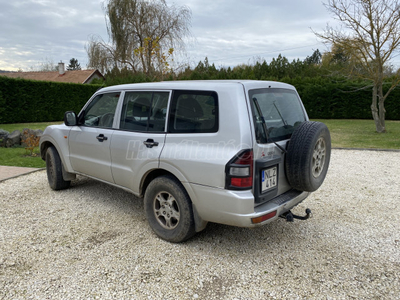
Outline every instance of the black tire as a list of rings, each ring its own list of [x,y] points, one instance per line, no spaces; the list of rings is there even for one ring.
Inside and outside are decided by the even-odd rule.
[[[63,179],[62,172],[62,163],[59,155],[56,149],[52,146],[49,146],[46,152],[46,167],[48,180],[50,187],[54,190],[60,190],[68,188],[70,185],[71,181],[66,181]]]
[[[146,190],[144,198],[144,207],[146,216],[149,224],[153,231],[161,238],[167,241],[178,243],[187,240],[195,234],[195,230],[193,212],[191,202],[189,196],[182,186],[181,183],[171,176],[160,176],[151,181]]]
[[[329,131],[325,124],[318,122],[313,122],[307,121],[298,126],[293,133],[287,149],[285,168],[288,181],[293,188],[298,190],[312,192],[318,189],[322,184],[326,176],[329,165],[331,153],[331,140]]]

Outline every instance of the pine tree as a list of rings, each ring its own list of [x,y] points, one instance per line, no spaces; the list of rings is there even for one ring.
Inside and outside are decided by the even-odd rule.
[[[81,70],[80,64],[79,64],[77,59],[73,58],[71,58],[70,61],[69,66],[68,64],[67,69],[68,71],[77,70]]]

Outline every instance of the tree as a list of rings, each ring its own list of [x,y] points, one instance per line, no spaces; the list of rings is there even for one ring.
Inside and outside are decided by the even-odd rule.
[[[180,7],[168,6],[164,0],[108,0],[104,7],[107,21],[107,27],[110,43],[106,43],[100,38],[92,37],[86,48],[89,58],[89,66],[101,69],[104,72],[116,67],[120,68],[128,67],[135,72],[142,72],[149,76],[155,76],[156,72],[162,75],[169,67],[169,62],[175,50],[183,50],[184,46],[184,38],[190,36],[189,28],[191,19],[191,12],[189,8],[185,6]]]
[[[290,64],[287,58],[286,57],[279,54],[277,58],[273,58],[269,66],[270,66],[271,75],[277,78],[282,78],[288,74],[288,70],[290,69]]]
[[[67,69],[68,71],[77,70],[81,70],[80,64],[79,64],[77,59],[73,58],[71,58],[70,61],[69,66],[68,64]]]
[[[335,19],[339,20],[345,28],[335,29],[328,25],[324,33],[314,33],[320,38],[330,43],[340,50],[342,56],[336,57],[339,61],[344,58],[348,61],[348,70],[353,74],[371,82],[372,84],[372,99],[371,110],[377,132],[386,132],[385,121],[385,100],[390,93],[400,82],[400,73],[398,72],[390,78],[385,77],[385,67],[394,56],[395,51],[399,48],[400,42],[400,0],[329,0],[323,5],[333,14]],[[391,85],[385,93],[383,91],[383,85],[387,83]]]
[[[46,59],[39,63],[39,65],[35,67],[31,67],[32,71],[47,72],[54,71],[58,71],[58,64],[55,64],[52,59],[48,59],[46,56]]]
[[[317,65],[321,64],[322,55],[319,50],[318,48],[317,50],[315,50],[311,56],[307,56],[305,60],[304,61],[305,64],[310,65]]]
[[[398,72],[389,79],[385,74],[385,68],[389,64],[400,44],[400,0],[329,0],[323,5],[333,14],[334,18],[340,21],[345,28],[335,29],[328,25],[324,33],[314,33],[320,38],[330,43],[342,51],[342,54],[349,57],[352,63],[348,64],[354,74],[372,83],[372,99],[371,110],[373,118],[375,122],[377,132],[381,133],[386,132],[385,121],[385,110],[384,103],[387,97],[390,93],[400,82],[400,73]],[[389,84],[388,90],[384,93],[383,84]],[[337,57],[339,60],[343,58]]]

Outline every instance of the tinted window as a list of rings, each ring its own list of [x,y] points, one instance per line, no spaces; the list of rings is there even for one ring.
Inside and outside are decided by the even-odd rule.
[[[198,91],[174,91],[173,98],[171,104],[171,112],[169,122],[169,132],[174,133],[199,133],[218,132],[218,98],[216,92]]]
[[[96,127],[111,128],[113,123],[115,111],[119,99],[120,93],[109,93],[105,94],[101,94],[96,96],[91,102],[88,106],[83,113],[84,113],[83,119],[84,125],[92,127]]]
[[[169,94],[168,92],[126,92],[124,100],[120,124],[120,129],[135,131],[165,131],[166,116]]]
[[[249,90],[249,95],[251,100],[254,117],[256,138],[258,143],[272,142],[290,138],[296,126],[297,126],[306,120],[304,112],[299,98],[294,90],[268,88],[268,89]]]

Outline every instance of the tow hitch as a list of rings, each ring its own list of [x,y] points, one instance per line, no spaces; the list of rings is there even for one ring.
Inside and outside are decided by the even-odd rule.
[[[293,219],[306,220],[311,217],[311,211],[308,207],[305,211],[306,215],[304,216],[299,216],[294,214],[290,211],[287,212],[279,216],[286,219],[287,220],[285,221],[292,222],[295,220]]]

